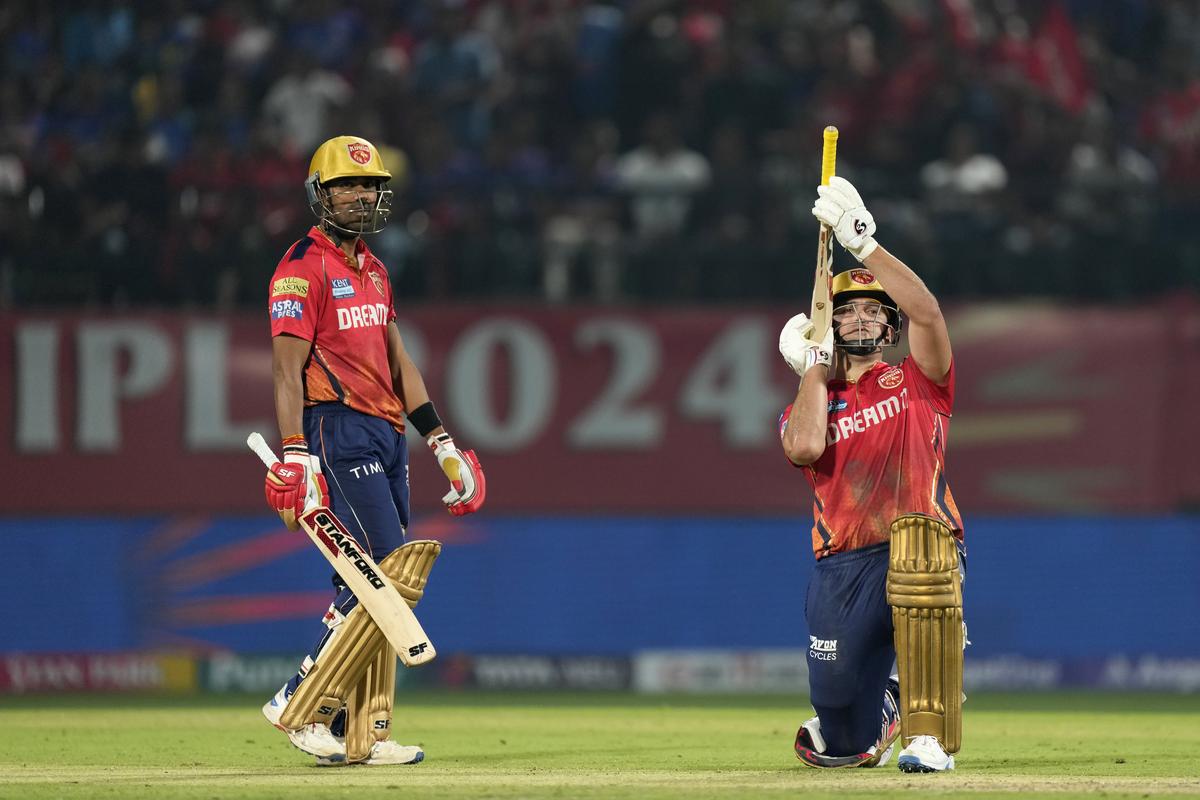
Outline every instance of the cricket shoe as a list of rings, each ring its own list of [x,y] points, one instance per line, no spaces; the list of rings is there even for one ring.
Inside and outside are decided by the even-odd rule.
[[[910,773],[920,772],[925,773],[953,770],[955,765],[954,757],[946,753],[935,736],[927,735],[922,735],[914,738],[900,753],[898,759],[898,768],[902,771]]]
[[[863,767],[868,768],[878,766],[887,761],[891,754],[890,745],[880,757],[879,743],[862,753],[845,756],[825,756],[826,744],[821,732],[819,718],[813,717],[804,723],[797,732],[794,748],[797,758],[807,767],[830,769]]]
[[[899,690],[898,680],[894,677],[889,680],[884,692],[880,738],[874,748],[872,758],[863,764],[864,767],[880,767],[889,762],[896,748],[896,740],[900,733]]]
[[[262,713],[272,725],[286,734],[293,746],[311,755],[318,757],[326,757],[335,755],[340,752],[344,755],[345,750],[343,742],[334,737],[328,726],[322,723],[311,723],[295,730],[291,730],[283,726],[280,721],[290,697],[285,684],[262,708]]]
[[[290,694],[287,693],[287,685],[285,684],[262,708],[262,712],[268,721],[275,727],[282,731],[288,730],[279,723],[283,712],[290,698]]]
[[[424,758],[424,752],[420,747],[400,745],[390,740],[383,740],[374,744],[368,757],[359,763],[366,765],[403,765],[420,763]],[[347,764],[344,744],[339,753],[317,758],[317,766],[342,766]]]

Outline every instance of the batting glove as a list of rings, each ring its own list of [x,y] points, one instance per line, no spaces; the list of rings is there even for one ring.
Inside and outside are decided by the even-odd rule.
[[[831,178],[828,186],[818,186],[818,198],[815,202],[812,211],[814,216],[833,230],[839,243],[861,263],[879,246],[872,236],[877,227],[873,217],[866,208],[858,192],[850,182],[843,178],[835,176]]]
[[[477,511],[483,504],[486,494],[486,482],[482,468],[473,450],[461,451],[456,447],[452,438],[447,432],[427,437],[427,443],[437,458],[440,467],[450,482],[451,489],[442,499],[451,515],[460,516]]]
[[[311,508],[328,505],[329,499],[327,483],[321,472],[318,457],[305,453],[292,452],[285,454],[284,461],[273,464],[267,473],[265,481],[265,494],[268,505],[277,511],[289,530],[296,530],[300,527],[296,519]]]
[[[834,341],[832,326],[828,329],[819,341],[814,341],[815,330],[813,323],[805,314],[801,313],[792,317],[784,326],[779,335],[779,351],[795,374],[802,377],[812,367],[820,364],[831,368],[833,363]]]

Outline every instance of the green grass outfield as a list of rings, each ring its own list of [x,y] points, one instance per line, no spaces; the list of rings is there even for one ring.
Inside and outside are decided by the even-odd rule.
[[[801,767],[790,750],[795,729],[810,711],[804,698],[776,696],[642,696],[623,694],[420,692],[403,693],[396,724],[398,741],[424,746],[428,759],[418,766],[317,768],[259,716],[259,696],[139,697],[0,697],[0,798],[360,798],[392,795],[405,798],[756,798],[878,797],[882,794],[984,798],[1049,794],[1058,797],[1200,796],[1200,695],[1101,694],[997,694],[972,696],[966,706],[963,747],[955,773],[910,776],[895,769],[816,771]]]

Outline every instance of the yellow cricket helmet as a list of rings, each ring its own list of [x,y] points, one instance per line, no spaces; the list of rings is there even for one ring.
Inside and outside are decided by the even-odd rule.
[[[833,277],[831,289],[831,299],[835,308],[856,297],[867,297],[878,300],[881,304],[894,307],[896,305],[872,273],[865,268],[857,267],[837,274]]]
[[[356,136],[344,135],[329,139],[319,146],[311,159],[305,187],[310,207],[321,221],[344,233],[355,235],[378,232],[385,226],[391,211],[392,192],[384,187],[392,176],[383,163],[376,147],[367,140]],[[356,223],[337,223],[330,200],[331,195],[326,186],[329,182],[344,178],[360,178],[376,180],[379,184],[374,205],[366,207],[371,213],[369,218]]]
[[[365,177],[391,180],[391,174],[384,166],[374,145],[360,137],[345,135],[327,140],[318,147],[309,163],[309,179],[316,177],[317,183],[324,184],[335,179],[349,177]]]
[[[890,333],[885,330],[878,340],[870,344],[862,341],[844,342],[835,328],[835,343],[853,353],[862,354],[875,350],[882,345],[895,346],[898,342],[903,319],[896,304],[876,278],[873,273],[863,267],[855,267],[833,276],[831,287],[831,299],[834,312],[856,298],[867,298],[877,300],[888,315],[892,330]]]

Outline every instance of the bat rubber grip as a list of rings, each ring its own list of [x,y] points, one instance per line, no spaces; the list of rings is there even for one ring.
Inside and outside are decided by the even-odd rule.
[[[838,129],[833,126],[828,126],[824,129],[823,136],[822,165],[821,184],[828,185],[830,179],[835,173],[837,141],[838,137]]]

